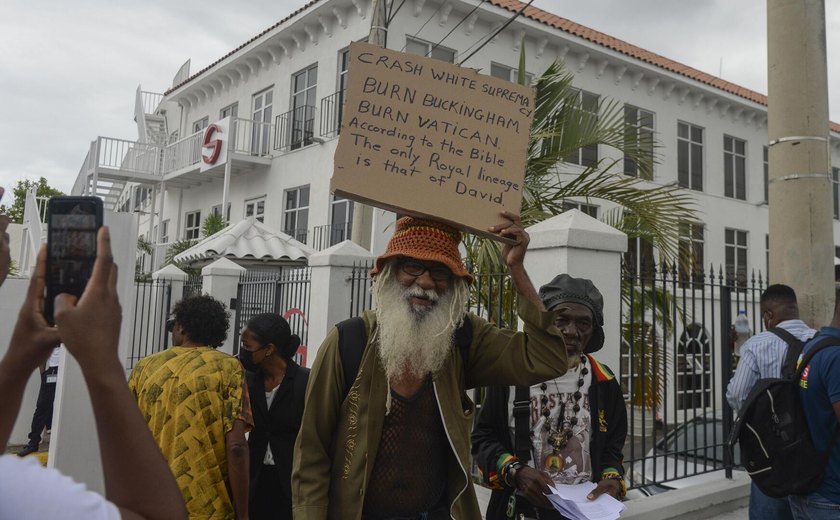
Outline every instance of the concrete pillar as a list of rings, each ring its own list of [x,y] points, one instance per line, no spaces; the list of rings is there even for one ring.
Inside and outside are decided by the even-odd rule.
[[[104,494],[104,484],[95,423],[89,396],[79,365],[66,350],[62,348],[54,406],[53,423],[50,444],[48,466],[55,467],[78,481],[83,482],[92,490]],[[119,344],[119,357],[123,360],[127,359],[130,347],[134,314],[135,287],[133,277],[138,227],[137,215],[132,213],[121,213],[105,212],[104,223],[110,227],[111,245],[115,263],[119,266],[118,293],[122,309],[122,323]]]
[[[833,265],[832,203],[829,159],[825,5],[823,0],[767,0],[768,59],[769,215],[770,269],[769,278],[772,282],[790,285],[796,291],[803,320],[815,327],[828,323],[832,314],[834,296]]]
[[[203,279],[203,292],[219,300],[230,310],[232,301],[237,297],[237,292],[240,276],[247,270],[226,258],[221,258],[202,268],[201,272]],[[235,311],[231,311],[227,338],[219,350],[229,354],[233,354],[233,335],[235,331]]]
[[[605,363],[617,373],[619,369],[620,347],[621,255],[627,248],[627,236],[614,228],[576,209],[572,209],[528,228],[531,240],[525,262],[525,266],[536,289],[562,273],[592,280],[604,297],[605,346],[597,355],[598,359]]]
[[[309,258],[309,265],[311,269],[311,284],[310,289],[312,306],[309,312],[309,342],[307,346],[306,365],[311,366],[321,344],[336,323],[350,317],[351,288],[350,277],[354,265],[370,263],[374,257],[368,250],[350,241],[344,241],[320,252],[312,254]],[[361,296],[366,297],[368,293],[362,292]]]
[[[172,264],[170,264],[152,274],[152,279],[157,280],[168,281],[171,287],[171,306],[173,306],[183,298],[184,290],[184,285],[188,278],[188,274]]]

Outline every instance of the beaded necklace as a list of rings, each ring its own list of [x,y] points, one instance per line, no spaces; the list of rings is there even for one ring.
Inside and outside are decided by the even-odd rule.
[[[565,415],[566,405],[565,401],[562,406],[555,422],[555,427],[551,428],[550,411],[548,404],[548,397],[544,394],[541,399],[542,410],[541,415],[546,418],[542,429],[548,433],[547,439],[552,448],[552,452],[546,456],[544,462],[546,470],[555,471],[561,471],[564,464],[561,452],[567,445],[569,440],[574,436],[573,429],[578,423],[577,413],[581,410],[580,402],[582,395],[581,389],[584,384],[584,377],[590,372],[586,366],[586,355],[580,355],[579,377],[577,383],[577,389],[573,394],[574,402],[571,415]],[[539,386],[543,392],[547,390],[547,384],[543,383]],[[559,395],[561,393],[555,379],[554,384]]]

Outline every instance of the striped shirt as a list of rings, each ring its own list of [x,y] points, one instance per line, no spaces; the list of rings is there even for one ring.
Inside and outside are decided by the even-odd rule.
[[[748,339],[742,346],[740,350],[741,356],[736,370],[727,388],[726,397],[731,406],[737,413],[740,409],[753,387],[759,379],[771,377],[779,377],[788,346],[786,342],[776,335],[768,331],[764,331]],[[817,331],[809,327],[800,319],[782,321],[776,326],[787,331],[800,340],[805,341],[815,335]]]

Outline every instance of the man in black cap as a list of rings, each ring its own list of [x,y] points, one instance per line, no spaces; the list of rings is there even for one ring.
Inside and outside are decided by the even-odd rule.
[[[548,310],[557,312],[556,324],[564,336],[570,368],[563,376],[528,387],[493,387],[489,389],[472,436],[472,450],[485,486],[494,489],[486,513],[487,520],[498,520],[515,518],[564,519],[545,498],[549,485],[593,482],[597,484],[588,497],[593,500],[605,492],[620,500],[626,492],[622,455],[627,429],[626,408],[620,387],[611,370],[590,355],[604,346],[603,297],[591,281],[562,274],[540,289],[540,297]]]

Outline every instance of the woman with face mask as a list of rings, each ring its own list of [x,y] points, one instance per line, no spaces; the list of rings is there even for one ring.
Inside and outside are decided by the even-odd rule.
[[[300,426],[304,403],[304,396],[309,375],[309,370],[298,365],[292,358],[302,342],[297,335],[292,334],[288,322],[277,314],[265,313],[251,319],[241,334],[239,358],[247,372],[246,376],[255,426],[249,435],[250,471],[249,515],[252,520],[292,519],[291,482],[290,483],[294,443]]]

